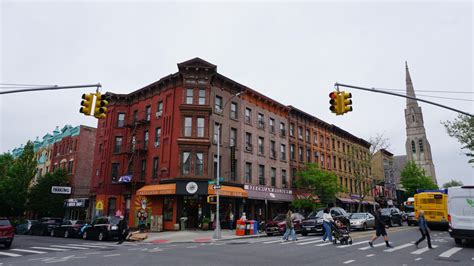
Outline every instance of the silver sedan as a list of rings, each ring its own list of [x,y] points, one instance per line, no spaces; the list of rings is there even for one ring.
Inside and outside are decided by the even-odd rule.
[[[352,213],[350,217],[350,221],[351,229],[358,229],[367,230],[367,228],[375,228],[375,218],[372,214],[368,213]]]

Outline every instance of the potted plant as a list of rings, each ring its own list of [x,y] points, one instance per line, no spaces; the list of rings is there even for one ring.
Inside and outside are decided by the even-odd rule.
[[[208,230],[209,228],[210,219],[206,217],[205,216],[202,220],[202,230]]]

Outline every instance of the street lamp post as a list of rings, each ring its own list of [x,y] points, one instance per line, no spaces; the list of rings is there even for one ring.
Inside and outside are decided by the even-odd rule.
[[[217,153],[216,186],[217,188],[215,189],[216,195],[216,225],[215,229],[213,233],[213,238],[216,239],[221,239],[220,215],[220,198],[219,194],[220,188],[220,139],[220,133],[221,123],[217,123]],[[228,104],[233,97],[236,97],[243,93],[242,92],[238,92],[227,100],[224,105],[223,104],[222,110],[224,110],[226,105]]]

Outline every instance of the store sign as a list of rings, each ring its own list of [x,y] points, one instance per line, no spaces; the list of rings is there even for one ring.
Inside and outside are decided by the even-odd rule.
[[[250,191],[254,191],[272,193],[276,193],[292,195],[292,190],[279,188],[269,187],[264,186],[248,185],[244,185],[244,189]]]
[[[72,189],[71,187],[59,186],[52,186],[51,189],[51,193],[56,194],[71,194]]]
[[[98,210],[102,210],[104,209],[104,205],[102,201],[100,200],[99,199],[96,203],[96,205],[95,209]]]
[[[193,181],[179,180],[177,181],[176,182],[176,195],[207,195],[208,193],[208,182],[206,181],[195,180]]]
[[[68,207],[86,207],[86,200],[88,199],[79,199],[72,198],[70,199],[65,200],[65,206]]]

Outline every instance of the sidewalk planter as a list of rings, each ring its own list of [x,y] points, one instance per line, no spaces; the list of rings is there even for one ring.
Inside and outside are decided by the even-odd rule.
[[[209,230],[209,226],[210,220],[209,218],[204,218],[202,221],[202,230]]]

